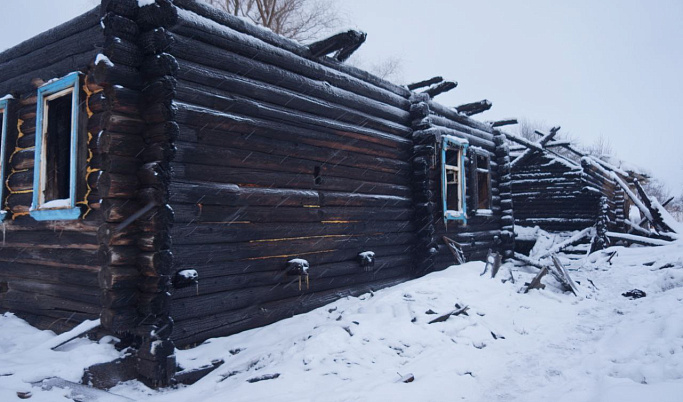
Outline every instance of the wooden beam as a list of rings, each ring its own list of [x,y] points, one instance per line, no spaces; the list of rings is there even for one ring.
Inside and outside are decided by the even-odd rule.
[[[492,107],[492,103],[486,99],[480,101],[461,105],[456,107],[456,110],[460,113],[470,116],[481,113],[488,110]]]
[[[430,87],[426,90],[421,93],[427,94],[432,98],[438,95],[449,91],[457,87],[458,83],[454,81],[444,81]]]
[[[407,85],[407,88],[412,91],[416,89],[422,88],[425,87],[442,82],[444,77],[438,76],[429,79],[410,84]]]
[[[552,128],[549,133],[539,140],[535,145],[537,146],[532,149],[529,149],[515,159],[511,163],[511,168],[520,165],[533,156],[539,149],[544,150],[546,144],[552,140],[559,131],[561,127],[557,126]]]
[[[489,122],[489,123],[493,128],[505,126],[518,124],[518,120],[514,118],[509,118],[511,119],[506,119],[495,121]]]
[[[334,58],[341,62],[342,62],[349,58],[353,52],[359,48],[366,40],[367,34],[360,31],[350,30],[346,32],[339,33],[328,38],[312,43],[308,47],[313,57],[320,57],[336,51]]]

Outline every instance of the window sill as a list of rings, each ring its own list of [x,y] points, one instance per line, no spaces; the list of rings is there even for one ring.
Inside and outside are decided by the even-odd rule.
[[[0,211],[0,222],[3,222],[6,218],[8,214],[8,212],[3,210],[4,211]]]
[[[467,221],[467,217],[465,213],[455,211],[447,210],[444,216],[446,220],[457,220],[465,222]]]
[[[67,220],[75,220],[79,218],[81,214],[81,209],[77,207],[72,208],[60,209],[51,209],[33,210],[29,213],[32,218],[38,221]]]
[[[477,209],[475,213],[476,215],[483,216],[493,216],[493,211],[490,209]]]

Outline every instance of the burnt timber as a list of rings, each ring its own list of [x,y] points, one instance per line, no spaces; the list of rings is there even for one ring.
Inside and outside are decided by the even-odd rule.
[[[623,186],[599,162],[557,163],[546,150],[555,146],[551,139],[523,144],[531,150],[513,169],[508,134],[498,129],[513,120],[486,124],[468,117],[491,108],[488,100],[447,108],[433,99],[458,85],[437,76],[404,88],[342,63],[365,39],[365,33],[350,31],[305,47],[194,0],[158,0],[141,8],[136,0],[102,0],[101,5],[73,20],[0,53],[0,87],[5,155],[1,155],[6,187],[2,193],[3,242],[0,248],[0,311],[12,311],[35,326],[65,332],[85,320],[100,318],[102,329],[136,350],[133,367],[138,377],[154,386],[169,385],[175,372],[174,349],[270,323],[315,308],[342,297],[396,284],[455,263],[444,237],[458,243],[466,260],[483,260],[491,250],[509,258],[514,255],[514,224],[532,225],[564,215],[542,215],[546,205],[565,205],[560,191],[525,182],[524,175],[545,174],[555,188],[568,183],[570,194],[582,195],[587,212],[572,211],[567,229],[595,225],[601,198],[606,234],[624,227]],[[65,124],[50,123],[65,104],[50,103],[66,92],[45,92],[68,78],[76,82],[69,96],[80,101],[72,107],[71,152],[64,155],[49,142]],[[447,206],[446,142],[459,143],[462,159],[458,163],[459,211]],[[72,195],[45,202],[50,186],[44,176],[67,177],[47,168],[52,154],[65,159],[74,173],[66,184]],[[659,229],[664,230],[662,218],[654,210],[649,212]]]

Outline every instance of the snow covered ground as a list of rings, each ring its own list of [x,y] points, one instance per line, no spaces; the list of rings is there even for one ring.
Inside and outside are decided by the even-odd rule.
[[[547,288],[520,295],[517,290],[537,272],[533,268],[513,267],[516,283],[500,280],[509,276],[506,264],[496,279],[480,275],[485,264],[478,262],[453,267],[401,285],[355,298],[347,298],[313,311],[266,327],[211,340],[192,350],[177,351],[178,362],[185,368],[198,367],[220,358],[226,363],[194,385],[154,392],[134,380],[117,386],[110,391],[134,400],[161,401],[531,401],[612,402],[644,401],[681,402],[683,397],[683,241],[665,247],[612,248],[578,260],[563,259],[580,290],[578,297],[560,291],[557,283],[548,276],[543,281]],[[53,351],[43,346],[55,335],[34,329],[10,314],[0,317],[0,401],[16,400],[16,391],[32,391],[32,401],[59,401],[71,391],[54,388],[48,392],[30,384],[51,375],[78,382],[82,368],[118,355],[106,338],[98,344],[79,339]],[[432,319],[456,309],[455,304],[469,307],[468,315],[451,316],[447,321],[429,324]],[[632,300],[620,294],[635,288],[646,291],[647,297]],[[413,374],[414,382],[402,383],[400,378]],[[612,250],[618,253],[607,263]]]

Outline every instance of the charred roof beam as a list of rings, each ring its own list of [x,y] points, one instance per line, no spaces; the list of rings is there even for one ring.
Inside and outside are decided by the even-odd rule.
[[[340,62],[343,62],[349,58],[365,41],[368,35],[362,31],[350,30],[346,32],[339,33],[330,37],[311,44],[308,47],[313,57],[320,57],[335,52],[333,58]]]

